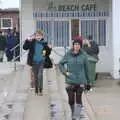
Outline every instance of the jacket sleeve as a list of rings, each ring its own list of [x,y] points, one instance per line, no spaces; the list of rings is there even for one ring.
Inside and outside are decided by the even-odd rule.
[[[91,44],[91,48],[93,53],[97,55],[99,54],[99,48],[98,44],[94,41],[92,41]]]
[[[88,58],[86,54],[85,56],[84,65],[85,73],[88,84],[90,84],[89,76],[88,65]]]
[[[23,49],[26,50],[30,49],[31,42],[27,40],[25,40],[25,43],[23,45]]]
[[[46,55],[49,56],[51,54],[52,48],[50,48],[48,47]]]
[[[52,48],[49,48],[47,44],[43,49],[44,50],[46,50],[46,56],[49,56],[51,54]]]
[[[63,60],[60,60],[59,64],[59,68],[60,70],[63,74],[67,72],[66,67],[65,69],[65,64],[69,63],[68,62],[68,54],[67,54],[61,59]]]
[[[91,46],[92,47],[86,47],[82,48],[85,50],[83,51],[86,51],[88,55],[98,55],[99,53],[99,48],[98,44],[94,41],[92,41],[90,42]]]

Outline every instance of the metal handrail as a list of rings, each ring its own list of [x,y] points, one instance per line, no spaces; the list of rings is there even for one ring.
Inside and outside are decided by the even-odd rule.
[[[23,44],[19,43],[12,48],[11,47],[10,51],[14,51],[15,49],[21,45],[23,45],[25,41],[22,41],[22,43]]]
[[[10,51],[14,51],[16,48],[20,46],[20,43],[18,44],[11,49],[10,50]]]
[[[17,56],[16,55],[15,50],[18,46],[19,47],[24,44],[25,41],[23,41],[21,45],[21,43],[18,43],[17,45],[10,49],[11,53],[13,50],[13,56],[14,68],[15,72],[16,70],[16,60],[24,54],[21,54]],[[26,53],[25,51],[24,55]]]

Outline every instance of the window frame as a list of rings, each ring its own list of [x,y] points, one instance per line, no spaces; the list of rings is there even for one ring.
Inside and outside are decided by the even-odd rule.
[[[71,23],[69,22],[72,22],[68,19],[63,18],[59,19],[58,18],[54,19],[44,18],[46,19],[39,19],[35,21],[36,31],[40,29],[37,28],[37,22],[44,21],[51,21],[52,25],[53,28],[54,26],[54,22],[57,21],[57,22],[62,21],[66,21],[70,24],[67,26],[69,26],[69,29],[70,27]],[[69,37],[68,43],[69,45],[65,47],[67,47],[71,46],[71,33],[70,28],[69,31],[68,29]],[[52,44],[55,46],[53,47],[62,48],[64,47],[62,46],[57,45],[59,46],[55,45],[55,42],[55,41],[52,41],[51,45]],[[54,31],[52,31],[52,35],[49,37],[53,40],[55,38],[53,37],[54,35]],[[53,29],[52,28],[52,30],[53,30]],[[45,31],[44,30],[44,32],[45,32]]]
[[[13,29],[13,19],[10,17],[4,17],[6,18],[2,18],[0,19],[1,25],[1,29]],[[3,20],[4,20],[7,19],[11,20],[11,27],[4,27],[3,24]]]
[[[98,34],[98,29],[99,20],[105,20],[106,22],[106,31],[105,29],[106,35],[106,45],[99,45],[98,43],[99,47],[108,47],[108,31],[107,33],[108,27],[108,18],[104,17],[100,18],[102,17],[97,17],[95,18],[80,18],[80,27],[79,25],[80,35],[81,33],[81,20],[96,20],[97,22],[97,34]],[[99,42],[99,40],[98,35],[97,36],[97,42]]]

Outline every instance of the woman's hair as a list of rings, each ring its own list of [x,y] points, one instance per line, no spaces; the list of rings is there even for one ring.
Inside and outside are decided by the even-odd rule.
[[[83,45],[82,40],[74,40],[73,43],[73,47],[75,43],[78,43],[82,48],[82,43]]]

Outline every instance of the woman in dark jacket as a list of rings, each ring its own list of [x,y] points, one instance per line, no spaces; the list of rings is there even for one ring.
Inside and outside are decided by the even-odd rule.
[[[32,70],[34,74],[35,84],[35,92],[36,94],[40,93],[40,95],[42,95],[43,85],[43,68],[52,68],[52,63],[49,57],[49,56],[51,52],[52,48],[48,46],[47,42],[44,41],[43,37],[43,33],[41,31],[37,31],[35,34],[35,39],[27,39],[24,44],[23,47],[24,50],[29,50],[27,60],[27,64],[30,66],[32,66]]]
[[[90,75],[91,79],[90,77],[91,80],[90,80],[93,85],[94,85],[95,81],[96,79],[97,81],[98,73],[94,73],[96,72],[96,63],[99,61],[99,45],[95,42],[97,41],[92,40],[92,36],[90,34],[88,37],[88,40],[83,40],[85,41],[83,45],[84,52],[85,51],[88,55],[89,57],[89,64],[90,72],[89,71]],[[95,64],[94,68],[92,64],[90,64],[90,62],[91,63],[94,63]],[[91,65],[92,65],[93,68],[92,71],[91,70]]]

